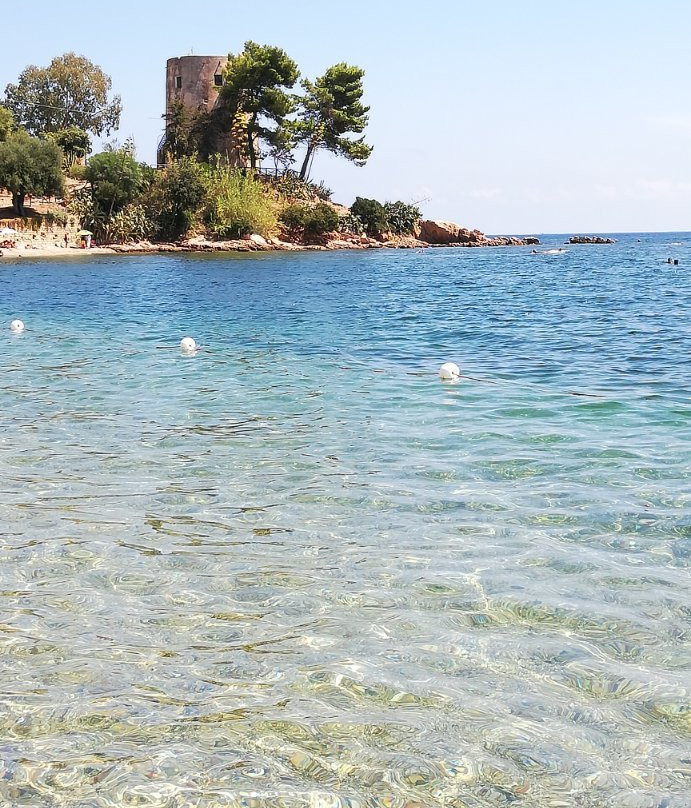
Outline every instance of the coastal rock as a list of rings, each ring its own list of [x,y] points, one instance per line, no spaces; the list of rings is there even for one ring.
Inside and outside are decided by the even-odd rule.
[[[452,222],[437,220],[421,220],[418,237],[420,241],[433,246],[464,246],[468,247],[481,246],[523,246],[531,244],[539,244],[539,239],[533,236],[522,238],[507,236],[488,237],[482,232],[476,229],[469,229]]]
[[[573,244],[611,244],[616,243],[616,240],[612,238],[597,236],[578,235],[570,237],[568,243]]]
[[[353,244],[349,241],[344,239],[338,238],[328,240],[326,246],[330,249],[334,250],[345,249],[353,249]]]
[[[258,234],[252,234],[246,237],[250,241],[254,244],[261,248],[268,248],[269,244],[265,238]]]
[[[467,240],[460,237],[462,232],[469,233],[458,224],[451,222],[439,220],[422,220],[420,223],[420,232],[419,239],[430,244],[449,244]]]

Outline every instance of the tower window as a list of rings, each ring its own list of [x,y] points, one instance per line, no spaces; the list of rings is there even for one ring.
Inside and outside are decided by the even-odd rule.
[[[175,79],[175,88],[177,89],[181,89],[182,87],[182,77],[180,76],[176,76]]]
[[[214,86],[222,86],[223,84],[223,76],[220,74],[216,73],[214,76]]]

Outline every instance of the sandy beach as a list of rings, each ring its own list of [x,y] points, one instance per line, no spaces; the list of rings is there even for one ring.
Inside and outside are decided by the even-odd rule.
[[[67,247],[42,243],[38,246],[28,241],[17,240],[16,248],[0,248],[0,260],[25,258],[32,259],[51,257],[57,257],[61,258],[70,257],[83,257],[88,254],[114,254],[116,251],[108,247],[92,247],[88,251],[72,245]]]

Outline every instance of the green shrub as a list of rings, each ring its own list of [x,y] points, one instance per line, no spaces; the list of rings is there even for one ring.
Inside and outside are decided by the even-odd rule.
[[[365,227],[359,217],[352,214],[352,212],[339,217],[338,228],[339,232],[344,233],[360,235],[364,235],[365,231]]]
[[[369,236],[378,236],[387,230],[387,219],[385,210],[383,205],[376,200],[372,199],[357,197],[350,209],[351,214],[357,217],[362,223]]]
[[[309,208],[306,204],[293,203],[282,209],[279,219],[289,232],[294,232],[305,230]]]
[[[295,173],[288,173],[275,177],[265,177],[265,181],[270,183],[278,192],[281,196],[294,200],[298,200],[306,202],[311,202],[317,199],[324,201],[329,201],[333,195],[333,191],[326,186],[323,181],[319,183],[300,179]]]
[[[339,217],[337,212],[331,205],[321,202],[314,206],[296,203],[289,205],[283,209],[280,215],[280,219],[287,229],[295,234],[301,232],[309,236],[316,236],[337,230],[339,223]]]
[[[85,165],[78,164],[74,164],[69,168],[67,173],[69,177],[73,179],[82,181],[86,180],[86,174],[87,170]]]
[[[69,220],[73,226],[75,217],[81,227],[92,231],[96,240],[100,243],[105,244],[115,242],[137,241],[150,237],[155,229],[154,224],[151,219],[149,209],[142,204],[135,202],[129,204],[112,214],[105,213],[96,205],[89,189],[85,188],[74,193],[69,205],[69,213],[74,216]]]
[[[43,215],[43,220],[47,226],[51,226],[56,225],[62,227],[66,227],[69,218],[67,212],[61,210],[57,211],[48,212]]]
[[[387,223],[387,230],[397,235],[408,234],[414,230],[421,217],[421,212],[417,206],[399,201],[394,202],[387,202],[383,205]]]
[[[195,223],[200,209],[206,197],[208,185],[208,170],[191,157],[182,157],[159,173],[155,180],[146,200],[146,205],[151,211],[155,226],[156,233],[159,237],[167,239],[177,239],[186,234]]]
[[[139,241],[150,237],[155,227],[149,216],[148,210],[141,204],[132,203],[122,209],[109,220],[106,234],[108,242],[118,242]]]
[[[127,146],[114,151],[106,151],[95,155],[90,159],[84,175],[91,185],[91,194],[94,206],[107,216],[111,216],[134,200],[146,186],[150,178],[150,168],[137,162]]]
[[[337,212],[331,205],[321,202],[309,210],[310,211],[305,228],[307,232],[314,234],[319,235],[337,230],[339,222],[339,217]]]
[[[329,201],[332,199],[333,193],[332,189],[328,188],[322,180],[317,184],[313,182],[307,181],[307,186],[315,196],[324,201]]]
[[[271,200],[265,192],[263,184],[250,175],[244,175],[238,170],[220,165],[211,172],[205,219],[212,231],[218,236],[228,238],[236,238],[253,233],[268,237],[278,222]]]
[[[267,178],[269,183],[274,187],[280,196],[294,200],[300,200],[306,202],[311,201],[314,195],[308,184],[293,173],[289,173],[276,177]]]

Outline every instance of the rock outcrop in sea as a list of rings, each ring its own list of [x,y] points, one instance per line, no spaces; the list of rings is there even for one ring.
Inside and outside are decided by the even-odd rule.
[[[616,239],[599,236],[577,235],[570,237],[567,243],[574,244],[612,244],[616,243]]]
[[[421,220],[417,237],[421,241],[427,244],[438,246],[442,245],[449,246],[522,246],[539,244],[539,238],[532,236],[520,238],[512,236],[502,236],[490,237],[476,229],[470,230],[455,223],[441,220]]]

